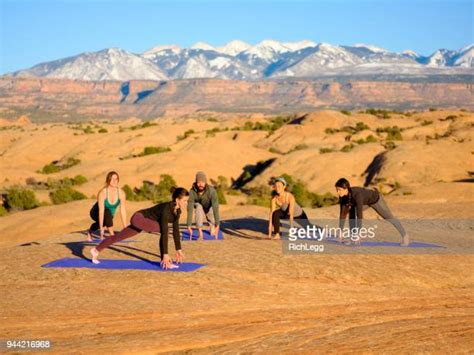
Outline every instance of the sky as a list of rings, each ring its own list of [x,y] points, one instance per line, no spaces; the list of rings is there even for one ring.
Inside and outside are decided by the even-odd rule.
[[[424,55],[429,55],[439,48],[458,49],[473,42],[473,0],[398,0],[334,0],[330,1],[288,0],[195,1],[109,0],[0,0],[0,74],[30,67],[39,63],[111,47],[119,47],[134,53],[140,53],[157,45],[172,44],[188,47],[201,40],[215,46],[220,46],[231,40],[238,39],[254,45],[264,39],[272,39],[280,41],[297,41],[305,39],[337,45],[349,45],[357,43],[366,43],[397,52],[410,49]]]

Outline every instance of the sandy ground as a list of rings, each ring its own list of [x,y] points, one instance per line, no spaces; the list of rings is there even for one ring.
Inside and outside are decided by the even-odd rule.
[[[376,128],[396,125],[406,127],[396,149],[389,151],[377,176],[386,190],[396,181],[402,187],[385,197],[396,216],[402,218],[413,240],[446,246],[442,251],[421,252],[411,249],[394,248],[395,253],[387,254],[385,248],[372,248],[370,253],[342,253],[342,246],[328,246],[328,253],[309,255],[290,255],[282,253],[283,242],[264,240],[267,212],[265,208],[240,204],[242,197],[228,196],[229,205],[222,206],[224,241],[183,242],[186,260],[207,265],[193,273],[166,273],[132,270],[44,269],[41,265],[61,258],[87,256],[90,248],[81,232],[90,225],[88,212],[94,201],[90,199],[14,213],[0,218],[0,340],[27,339],[50,339],[55,353],[309,353],[474,353],[474,188],[470,174],[473,170],[473,114],[457,111],[436,111],[382,120],[365,114],[347,116],[337,112],[310,113],[304,124],[284,126],[269,137],[262,131],[237,132],[229,131],[206,136],[206,129],[241,126],[244,121],[226,119],[218,122],[193,120],[177,122],[165,120],[150,128],[120,132],[118,124],[100,124],[108,129],[108,134],[73,135],[78,132],[64,124],[45,125],[25,124],[22,129],[7,129],[0,131],[1,188],[24,183],[29,176],[44,182],[48,176],[35,172],[53,160],[73,156],[81,159],[81,164],[50,176],[56,179],[83,174],[89,181],[77,189],[90,196],[97,192],[107,171],[115,169],[121,173],[121,183],[137,187],[145,178],[157,182],[160,173],[170,173],[182,186],[189,186],[195,172],[204,166],[210,177],[237,178],[246,165],[276,157],[275,163],[250,184],[254,186],[265,182],[269,176],[286,172],[299,177],[315,192],[333,191],[333,183],[344,170],[356,185],[365,181],[364,172],[376,155],[383,151],[383,137],[376,143],[358,145],[349,153],[336,152],[321,154],[319,148],[339,148],[345,144],[345,133],[325,134],[326,129],[364,121],[371,129],[357,134],[375,134]],[[101,253],[101,258],[158,260],[157,236],[143,233],[135,238],[135,243],[122,243]],[[138,152],[150,145],[171,147],[171,152],[121,161],[118,157]],[[338,216],[338,206],[308,210],[308,216],[317,221]],[[127,202],[127,217],[151,202]],[[387,241],[399,241],[396,231],[383,221]],[[48,201],[48,190],[36,190],[40,201]],[[183,141],[175,138],[189,129],[196,131]],[[137,124],[136,119],[121,123],[124,127]],[[426,135],[446,135],[426,142]],[[366,211],[365,218],[377,218],[373,211]],[[300,142],[306,148],[290,152]],[[457,120],[445,121],[448,115],[457,115]],[[205,160],[199,159],[201,151],[207,152]],[[423,126],[424,119],[434,121]]]
[[[371,254],[367,255],[283,255],[281,242],[262,240],[261,227],[267,210],[257,207],[225,206],[223,210],[225,241],[183,242],[187,260],[207,264],[193,273],[161,273],[129,270],[41,269],[42,264],[77,253],[88,255],[89,245],[82,243],[84,236],[77,232],[83,220],[76,219],[69,227],[69,233],[40,238],[19,238],[24,246],[3,243],[1,250],[2,319],[1,331],[3,339],[50,339],[53,343],[53,352],[97,353],[101,352],[130,353],[187,352],[193,353],[314,352],[451,352],[468,353],[474,350],[474,278],[473,274],[474,258],[473,254],[451,254],[415,255],[410,251],[396,255]],[[441,243],[446,246],[472,245],[472,224],[450,223],[453,210],[462,206],[453,204],[437,217],[445,218],[407,227],[415,240]],[[103,258],[126,259],[145,258],[158,261],[157,236],[144,233],[136,237],[137,243],[123,244],[102,253]],[[436,214],[439,204],[391,204],[399,215],[418,213],[421,218]],[[312,218],[326,218],[336,212],[334,207],[308,211]],[[89,201],[71,203],[71,209],[84,209]],[[474,215],[472,205],[465,209],[465,218]],[[130,204],[129,209],[140,208],[142,204]]]

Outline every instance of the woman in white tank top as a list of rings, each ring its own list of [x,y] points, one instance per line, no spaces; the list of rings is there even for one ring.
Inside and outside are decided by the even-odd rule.
[[[294,196],[290,192],[286,191],[287,183],[283,177],[275,179],[273,187],[276,193],[274,197],[272,198],[269,218],[268,233],[269,238],[272,239],[272,231],[274,231],[275,235],[273,239],[278,240],[280,239],[280,219],[290,219],[290,227],[293,227],[294,223],[294,219],[297,219],[300,224],[309,225],[308,217],[302,208],[296,201]]]

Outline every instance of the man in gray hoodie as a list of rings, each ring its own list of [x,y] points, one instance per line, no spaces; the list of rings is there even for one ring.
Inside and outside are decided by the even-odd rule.
[[[198,229],[199,239],[203,241],[203,234],[202,230],[205,220],[210,224],[210,234],[217,239],[220,221],[219,210],[219,204],[217,192],[214,187],[207,185],[207,178],[204,172],[200,171],[196,175],[195,181],[189,192],[187,223],[189,235],[192,236],[192,229],[193,211],[195,215],[196,228]]]

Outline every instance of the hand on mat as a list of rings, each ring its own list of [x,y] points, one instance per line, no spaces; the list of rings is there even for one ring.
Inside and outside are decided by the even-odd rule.
[[[219,225],[215,226],[212,226],[211,229],[211,236],[214,236],[216,240],[218,238],[219,226]]]
[[[161,267],[166,270],[170,268],[172,264],[172,261],[168,254],[164,254],[162,259],[160,263]]]
[[[182,250],[178,250],[177,252],[176,250],[176,263],[180,264],[182,263],[184,258],[184,254]]]

